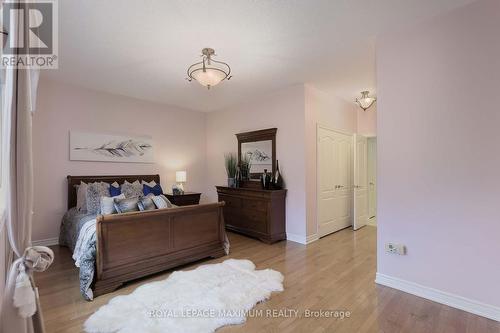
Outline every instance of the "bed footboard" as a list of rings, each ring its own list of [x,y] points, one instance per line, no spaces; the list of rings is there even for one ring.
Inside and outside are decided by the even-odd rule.
[[[225,233],[222,209],[224,203],[215,203],[141,212],[101,216],[97,217],[97,237],[96,274],[93,287],[94,295],[98,296],[113,291],[125,282],[208,257],[219,257],[225,255],[224,248]]]

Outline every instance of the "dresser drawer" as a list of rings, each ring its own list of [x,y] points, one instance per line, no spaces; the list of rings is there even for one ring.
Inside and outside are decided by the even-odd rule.
[[[244,209],[241,212],[241,218],[244,224],[251,230],[255,230],[259,232],[266,233],[268,232],[268,225],[267,214],[262,212],[256,211],[251,211]]]
[[[236,197],[223,195],[219,195],[219,201],[224,201],[225,203],[225,208],[234,208],[238,209],[242,208],[242,199]]]
[[[249,211],[255,211],[267,213],[268,207],[268,202],[264,200],[248,199],[247,198],[242,200],[242,208]]]
[[[257,211],[253,211],[246,209],[238,209],[230,207],[224,207],[224,216],[226,224],[239,228],[249,230],[254,230],[258,232],[265,233],[268,231],[267,224],[267,214],[263,212]]]

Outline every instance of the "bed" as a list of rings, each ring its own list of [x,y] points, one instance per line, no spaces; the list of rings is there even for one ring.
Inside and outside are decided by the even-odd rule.
[[[77,212],[75,207],[77,198],[76,187],[82,181],[86,183],[101,182],[122,184],[126,180],[131,183],[135,180],[160,183],[160,175],[129,175],[127,176],[68,176],[68,211],[63,218],[60,235],[60,244],[69,247],[73,252],[77,246],[78,235],[88,226],[94,224],[94,234],[88,234],[93,238],[79,264],[82,295],[89,300],[97,296],[113,291],[126,282],[181,265],[206,258],[218,258],[228,253],[228,243],[224,228],[223,211],[224,203],[206,204],[109,215],[87,215]]]

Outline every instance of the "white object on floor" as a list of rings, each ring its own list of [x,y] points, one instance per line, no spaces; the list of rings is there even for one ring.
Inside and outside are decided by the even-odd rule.
[[[239,324],[246,322],[246,313],[252,309],[256,304],[269,298],[272,292],[283,291],[283,274],[271,269],[255,270],[255,266],[250,260],[241,260],[229,259],[222,263],[216,264],[204,265],[190,271],[175,271],[165,280],[148,283],[139,287],[129,295],[115,297],[91,316],[84,324],[85,331],[91,333],[103,333],[107,332],[126,333],[148,333],[165,332],[202,333],[214,332],[218,328],[226,325]]]

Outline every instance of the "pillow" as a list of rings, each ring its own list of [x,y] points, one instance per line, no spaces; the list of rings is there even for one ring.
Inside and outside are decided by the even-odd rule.
[[[123,193],[124,194],[126,198],[130,198],[139,197],[143,195],[143,186],[138,180],[134,181],[136,182],[130,183],[127,181],[124,182],[121,187],[121,193]]]
[[[111,197],[119,196],[121,193],[121,188],[119,184],[115,181],[115,182],[111,184],[109,188],[109,192]]]
[[[173,206],[169,200],[163,195],[160,195],[156,196],[150,196],[150,198],[151,198],[158,209],[167,208],[172,208]]]
[[[78,211],[82,211],[83,212],[87,210],[86,204],[86,200],[87,184],[81,181],[79,185],[75,185],[77,193],[77,202],[76,207]]]
[[[151,187],[153,187],[157,184],[154,180],[150,182],[147,182],[143,180],[141,183],[143,185],[147,185]]]
[[[119,198],[114,199],[114,204],[115,208],[118,213],[125,213],[129,212],[138,211],[139,210],[138,205],[138,197],[132,197],[134,198],[130,198],[118,199]]]
[[[87,214],[100,214],[100,197],[109,197],[109,184],[102,182],[94,182],[96,183],[87,184],[86,201]]]
[[[152,193],[153,195],[157,196],[163,194],[163,191],[160,184],[157,184],[152,187],[147,184],[143,184],[143,192],[144,196],[146,196]]]
[[[150,195],[149,197],[143,197],[139,198],[138,205],[139,210],[141,211],[145,211],[157,209]]]
[[[120,195],[111,197],[101,197],[100,200],[100,213],[103,215],[108,215],[117,213],[117,211],[114,205],[114,199],[125,199],[125,195],[121,194]]]

